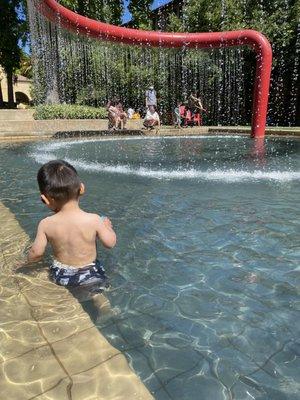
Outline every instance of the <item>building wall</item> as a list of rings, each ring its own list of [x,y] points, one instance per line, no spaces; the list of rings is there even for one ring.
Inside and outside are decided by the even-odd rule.
[[[16,79],[14,85],[13,84],[14,97],[14,101],[17,102],[28,103],[32,101],[31,90],[31,80],[25,77],[20,75],[16,75]],[[0,78],[3,98],[3,102],[8,102],[7,83],[6,74],[2,71],[0,71]]]
[[[151,15],[152,25],[152,29],[154,30],[158,30],[165,31],[167,26],[168,20],[169,17],[171,13],[175,14],[177,17],[181,18],[182,16],[182,10],[184,1],[182,0],[174,0],[169,3],[154,10],[153,11]]]
[[[177,17],[181,18],[182,14],[182,9],[184,4],[184,0],[174,0],[165,5],[158,7],[152,11],[150,16],[151,22],[151,29],[165,31],[166,27],[170,13],[174,13]],[[130,28],[134,27],[133,26],[133,20],[131,20],[122,25],[125,27]]]

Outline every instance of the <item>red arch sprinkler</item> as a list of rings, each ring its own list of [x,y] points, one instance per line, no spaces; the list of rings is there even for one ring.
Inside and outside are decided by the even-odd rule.
[[[60,5],[54,0],[41,0],[38,2],[38,9],[44,16],[55,24],[59,24],[68,30],[85,36],[92,37],[97,39],[134,45],[144,45],[156,47],[179,48],[177,47],[194,48],[219,48],[239,46],[249,46],[256,52],[256,72],[253,96],[251,131],[251,136],[255,138],[263,138],[265,134],[267,112],[272,60],[272,51],[270,43],[264,35],[254,30],[244,30],[221,32],[195,33],[176,33],[138,30],[120,27],[97,21],[80,15]]]

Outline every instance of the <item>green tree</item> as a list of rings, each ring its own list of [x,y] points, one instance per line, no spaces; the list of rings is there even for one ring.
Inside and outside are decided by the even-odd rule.
[[[146,29],[147,30],[151,28],[151,22],[150,18],[151,12],[150,7],[153,1],[151,0],[131,0],[128,8],[132,15],[132,24],[134,28]]]
[[[289,123],[289,110],[291,102],[292,83],[290,78],[295,67],[294,54],[295,54],[297,35],[297,26],[299,25],[300,7],[300,0],[278,0],[274,1],[270,0],[223,0],[222,2],[218,0],[186,0],[183,15],[184,30],[192,32],[219,31],[242,29],[254,29],[263,33],[270,40],[273,51],[273,65],[270,101],[270,107],[276,115],[277,122],[284,124]],[[245,67],[245,82],[248,94],[247,98],[251,99],[251,93],[253,80],[254,58],[249,51],[245,51],[246,62]],[[250,99],[247,108],[251,109]],[[298,102],[300,90],[298,90]]]
[[[120,25],[123,11],[123,0],[93,0],[89,1],[81,0],[62,0],[60,3],[70,9],[80,14],[88,17],[94,19],[101,21],[106,22],[117,25]]]
[[[32,79],[33,75],[33,69],[31,56],[30,56],[22,51],[21,50],[21,55],[20,60],[19,67],[16,71],[16,73],[24,76],[30,79]]]
[[[13,80],[13,75],[20,62],[21,55],[21,51],[19,47],[19,43],[22,39],[25,40],[26,32],[25,23],[23,18],[18,15],[22,15],[22,1],[16,0],[0,0],[0,64],[3,68],[7,76],[8,96],[8,101],[9,107],[14,107]]]

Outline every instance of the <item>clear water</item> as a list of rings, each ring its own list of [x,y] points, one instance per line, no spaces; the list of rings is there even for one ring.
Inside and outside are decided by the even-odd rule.
[[[95,322],[111,344],[123,351],[133,368],[158,400],[171,399],[295,400],[300,398],[299,370],[300,366],[299,321],[299,247],[300,141],[285,139],[267,139],[264,157],[253,156],[253,141],[244,137],[229,138],[217,137],[57,141],[37,143],[2,145],[0,152],[1,201],[13,211],[26,231],[33,237],[37,222],[48,213],[40,201],[35,176],[40,164],[54,158],[67,159],[75,165],[87,188],[81,204],[85,209],[111,217],[118,236],[118,245],[112,252],[104,251],[103,256],[113,288],[107,295],[118,314]],[[93,309],[88,309],[93,319]]]

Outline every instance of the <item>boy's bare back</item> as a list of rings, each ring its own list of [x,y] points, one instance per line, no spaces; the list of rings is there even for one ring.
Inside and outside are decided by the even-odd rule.
[[[96,242],[98,238],[106,248],[111,248],[115,246],[116,242],[116,235],[108,218],[101,218],[96,214],[88,213],[82,210],[79,205],[79,197],[84,193],[85,189],[84,185],[80,180],[74,167],[63,160],[53,160],[42,166],[37,175],[41,195],[41,199],[55,214],[42,220],[39,224],[35,240],[28,254],[28,262],[34,262],[42,260],[48,241],[52,247],[54,259],[60,263],[72,268],[85,267],[95,263],[97,255]]]
[[[98,237],[103,245],[109,248],[114,245],[114,241],[111,235],[111,224],[107,217],[104,221],[98,215],[85,212],[79,208],[59,212],[41,221],[38,230],[41,240],[47,239],[51,245],[53,252],[54,258],[60,262],[71,266],[78,267],[87,265],[93,262],[96,258],[96,241]]]

